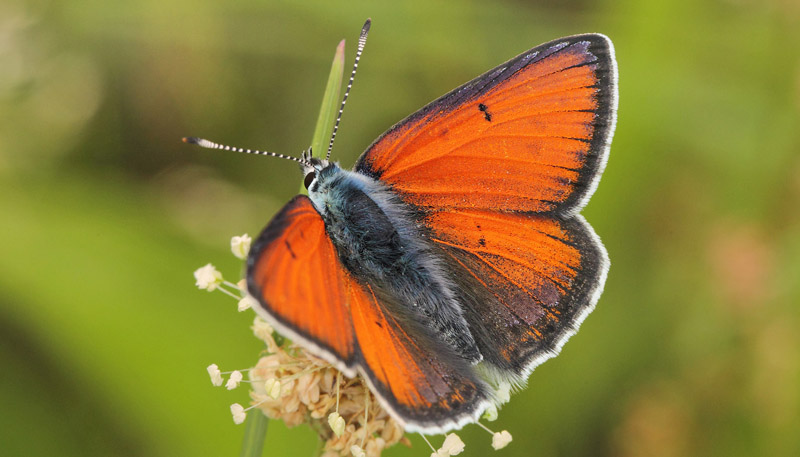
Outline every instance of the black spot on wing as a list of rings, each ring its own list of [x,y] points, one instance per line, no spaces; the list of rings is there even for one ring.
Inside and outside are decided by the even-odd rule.
[[[289,240],[284,240],[285,245],[293,259],[297,259],[297,257],[291,246],[291,244],[287,241]]]
[[[488,106],[482,103],[481,102],[478,106],[479,110],[484,113],[484,117],[486,121],[491,122],[492,120],[492,115],[488,110]]]

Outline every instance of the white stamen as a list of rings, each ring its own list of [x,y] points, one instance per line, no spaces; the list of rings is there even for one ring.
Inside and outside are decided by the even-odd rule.
[[[436,452],[440,454],[447,453],[444,455],[454,456],[459,454],[464,451],[465,445],[458,435],[452,433],[447,435],[444,442],[441,448]]]
[[[241,312],[251,308],[257,305],[258,303],[253,297],[248,294],[238,302],[238,311]]]
[[[276,399],[280,397],[281,393],[281,382],[275,378],[271,378],[264,383],[264,387],[267,394],[270,398]]]
[[[366,453],[365,452],[360,446],[356,445],[352,445],[350,449],[351,453],[353,457],[366,457]]]
[[[230,406],[230,410],[235,424],[239,424],[243,423],[246,418],[246,413],[244,408],[238,403],[235,403]]]
[[[241,236],[236,236],[232,237],[231,242],[231,251],[237,258],[241,259],[245,259],[249,253],[252,239],[248,234],[244,234]]]
[[[226,384],[226,388],[229,390],[233,390],[239,385],[242,380],[243,376],[241,372],[235,369],[231,374]]]
[[[334,433],[337,437],[341,437],[344,432],[345,426],[345,421],[336,411],[328,415],[328,421],[329,425]]]
[[[205,266],[198,269],[193,273],[196,280],[196,286],[201,289],[204,289],[210,292],[216,289],[223,281],[222,274],[210,263]]]
[[[207,371],[211,379],[212,384],[215,386],[221,386],[223,381],[221,374],[221,372],[216,364],[212,364],[207,367]]]
[[[492,443],[492,447],[496,450],[502,449],[508,445],[512,440],[511,434],[508,431],[504,430],[493,434]]]

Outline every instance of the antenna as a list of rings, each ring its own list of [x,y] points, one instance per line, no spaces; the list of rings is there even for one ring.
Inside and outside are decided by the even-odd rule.
[[[358,44],[356,56],[352,72],[335,122],[330,141],[326,157],[326,161],[329,159],[342,115],[349,93],[352,87],[359,61],[363,51],[371,24],[371,19],[367,19],[363,26],[358,40]]]
[[[194,144],[204,148],[213,149],[218,149],[243,153],[261,155],[274,157],[291,160],[299,163],[305,166],[312,167],[311,163],[305,158],[305,152],[303,158],[299,158],[282,154],[264,151],[247,149],[218,144],[205,139],[194,137],[185,137],[181,139],[185,143]]]

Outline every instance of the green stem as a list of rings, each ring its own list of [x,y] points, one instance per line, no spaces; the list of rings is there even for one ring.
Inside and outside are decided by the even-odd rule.
[[[322,455],[324,448],[324,441],[320,438],[318,438],[317,443],[317,445],[313,454],[312,453],[312,457],[318,457]]]
[[[245,422],[245,431],[242,443],[242,448],[240,453],[240,457],[261,457],[263,452],[265,439],[268,425],[268,418],[263,414],[261,410],[257,409],[250,411]]]

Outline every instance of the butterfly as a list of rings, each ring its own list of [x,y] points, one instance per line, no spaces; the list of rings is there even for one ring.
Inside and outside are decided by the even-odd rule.
[[[601,34],[583,34],[562,38],[537,46],[438,98],[390,128],[367,148],[350,171],[337,163],[305,154],[300,161],[308,194],[296,196],[282,208],[253,243],[247,261],[247,290],[258,302],[256,312],[284,334],[351,377],[361,374],[386,410],[409,431],[442,433],[475,421],[494,400],[494,387],[502,381],[521,386],[535,367],[557,354],[598,302],[610,266],[607,252],[592,228],[579,213],[594,192],[607,161],[618,109],[617,69],[612,42]]]

